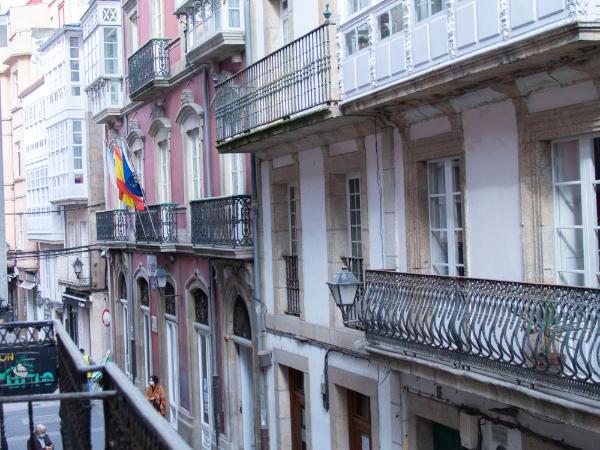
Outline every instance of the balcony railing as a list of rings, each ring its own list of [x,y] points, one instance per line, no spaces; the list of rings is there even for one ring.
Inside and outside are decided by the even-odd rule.
[[[359,316],[365,327],[367,340],[372,344],[381,344],[390,349],[467,370],[477,370],[486,374],[530,386],[538,385],[600,399],[600,290],[549,285],[542,285],[463,278],[443,277],[383,271],[367,271],[364,303],[359,311]]]
[[[351,328],[364,329],[363,324],[359,319],[359,312],[362,307],[364,288],[365,272],[362,257],[341,257],[343,264],[347,267],[349,271],[353,273],[360,283],[356,293],[354,305],[348,309],[347,318],[345,325]]]
[[[165,203],[166,204],[149,205],[146,210],[135,213],[135,234],[137,242],[166,243],[173,243],[177,242],[177,204]]]
[[[238,195],[234,196],[190,201],[191,213],[192,237],[192,244],[202,246],[241,247],[249,247],[253,246],[252,229],[252,200],[250,195]]]
[[[283,47],[216,86],[216,104],[217,138],[220,142],[258,127],[322,105],[338,101],[336,65],[332,60],[335,56],[335,39],[336,33],[334,24],[325,24]]]
[[[116,210],[100,211],[96,213],[97,241],[120,241],[124,242],[130,240],[130,213],[124,209],[120,209]]]
[[[298,255],[287,255],[283,256],[285,261],[286,275],[287,305],[286,314],[295,315],[299,316],[301,312],[300,305],[300,286],[298,272]]]
[[[170,67],[169,62],[168,47],[170,40],[163,38],[156,38],[150,40],[132,55],[128,58],[128,72],[130,96],[134,97],[143,89],[153,82],[158,80],[165,81],[169,79],[170,75]]]
[[[23,354],[27,356],[28,374],[16,382],[8,376],[0,381],[0,390],[4,393],[0,398],[0,404],[12,402],[29,402],[31,412],[40,402],[59,400],[60,428],[63,448],[74,449],[90,449],[92,429],[90,400],[102,400],[103,428],[94,432],[102,431],[106,449],[186,449],[190,448],[169,424],[154,409],[143,395],[112,362],[96,366],[88,366],[76,346],[60,323],[49,322],[21,322],[0,324],[0,349],[2,353]],[[100,374],[101,391],[87,392],[88,375],[90,371]],[[4,415],[0,415],[0,431],[3,443],[5,436]],[[33,425],[31,421],[29,431],[33,434]],[[59,393],[52,393],[58,385]],[[43,375],[38,377],[41,370]]]

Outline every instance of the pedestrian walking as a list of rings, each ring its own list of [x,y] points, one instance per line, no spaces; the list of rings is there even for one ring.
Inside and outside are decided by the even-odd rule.
[[[159,378],[155,375],[152,375],[149,379],[148,386],[146,387],[145,394],[147,399],[158,412],[164,417],[166,414],[166,409],[167,403],[165,391],[159,382]]]
[[[37,424],[35,434],[29,440],[27,446],[27,450],[54,450],[54,444],[51,440],[46,431],[46,426],[42,424]]]

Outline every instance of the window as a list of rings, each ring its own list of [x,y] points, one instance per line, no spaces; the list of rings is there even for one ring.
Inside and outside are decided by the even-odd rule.
[[[288,186],[288,199],[289,221],[290,255],[297,255],[298,251],[297,230],[297,218],[296,195],[296,188],[292,186]]]
[[[418,22],[437,13],[445,9],[445,0],[415,0],[415,8]]]
[[[138,26],[138,16],[136,12],[129,17],[129,32],[128,36],[129,40],[129,53],[130,55],[136,51],[139,47]]]
[[[165,316],[167,357],[167,379],[168,397],[169,419],[172,426],[177,430],[178,422],[179,384],[178,350],[177,325],[174,310],[168,304],[176,301],[175,289],[171,283],[167,282],[164,290],[165,304],[165,314],[169,314],[170,317]]]
[[[71,77],[70,78],[72,82],[80,82],[79,67],[79,39],[76,37],[70,37],[69,40],[70,48],[69,46],[70,68]]]
[[[561,284],[596,287],[600,284],[599,252],[600,246],[600,218],[599,214],[600,188],[600,137],[575,139],[554,143],[552,156],[554,201],[555,207],[555,233],[557,282]]]
[[[241,25],[240,2],[240,0],[229,0],[228,4],[229,20],[229,27],[234,28],[239,28]]]
[[[7,47],[8,45],[8,16],[6,15],[2,15],[4,16],[0,16],[0,48]]]
[[[403,19],[402,4],[396,6],[385,12],[378,17],[379,35],[379,39],[384,39],[390,36],[399,32],[403,29]]]
[[[87,246],[89,241],[88,222],[86,221],[81,221],[80,224],[80,245],[83,246]]]
[[[305,404],[304,381],[304,373],[288,367],[288,377],[290,400],[291,439],[292,441],[292,450],[306,450],[307,446],[306,437],[306,417]]]
[[[349,443],[350,450],[371,450],[371,421],[370,398],[355,391],[347,390],[348,417]]]
[[[203,165],[202,142],[200,135],[200,128],[195,128],[187,133],[187,138],[188,150],[190,165],[190,176],[192,199],[193,200],[199,199],[203,197]]]
[[[117,29],[113,27],[104,28],[104,58],[105,74],[117,74],[118,70],[118,52]]]
[[[16,163],[16,175],[17,177],[21,177],[22,172],[21,147],[20,142],[15,142],[14,147],[15,147]]]
[[[158,190],[159,188],[158,197],[160,203],[166,203],[170,201],[170,172],[169,149],[166,139],[158,143],[159,171],[159,183]]]
[[[464,253],[463,221],[460,159],[446,159],[428,163],[428,200],[429,222],[430,255],[432,272],[438,275],[465,276]]]
[[[346,55],[349,56],[357,52],[366,48],[370,45],[369,34],[369,25],[365,23],[359,26],[345,35],[346,51]]]
[[[370,1],[368,0],[347,0],[347,5],[348,15],[352,14],[369,6]]]
[[[361,206],[361,201],[360,178],[350,178],[348,181],[348,189],[347,193],[348,197],[349,225],[350,256],[358,258],[362,258],[362,229]]]
[[[138,138],[133,143],[131,147],[133,154],[133,162],[134,166],[133,168],[136,174],[139,183],[143,188],[144,178],[144,162],[143,145],[143,141]]]
[[[300,292],[298,270],[298,240],[297,225],[298,221],[297,214],[297,205],[296,188],[293,186],[288,186],[288,213],[289,255],[284,255],[286,276],[287,302],[287,306],[286,313],[289,314],[299,316],[301,312],[300,305]]]
[[[199,379],[199,395],[200,415],[208,436],[203,432],[203,440],[210,435],[211,411],[211,372],[210,365],[211,361],[208,296],[202,291],[198,289],[193,292],[194,306],[194,326],[197,332],[198,369]]]
[[[18,105],[19,103],[19,76],[18,71],[14,71],[12,74],[11,78],[12,82],[12,93],[13,107]]]
[[[83,155],[82,120],[72,120],[72,130],[73,152],[73,170],[83,170]]]
[[[150,308],[148,282],[144,279],[138,279],[138,285],[139,303],[141,311],[142,329],[143,347],[144,367],[146,379],[148,379],[152,374],[152,364],[151,357],[152,359],[151,344],[151,325]]]
[[[289,31],[289,25],[288,4],[288,0],[281,0],[280,5],[280,13],[281,25],[283,40],[283,46],[290,42]]]
[[[162,37],[164,34],[163,25],[164,27],[164,15],[163,0],[154,0],[154,19],[155,17],[154,26],[154,33],[155,37]]]

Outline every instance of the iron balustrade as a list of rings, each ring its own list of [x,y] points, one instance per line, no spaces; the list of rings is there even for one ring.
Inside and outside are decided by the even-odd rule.
[[[552,285],[543,285],[465,278],[422,275],[385,271],[366,271],[366,290],[359,316],[364,325],[369,343],[395,349],[409,355],[427,358],[466,370],[479,370],[489,375],[534,387],[538,385],[600,399],[600,290]]]
[[[286,274],[287,305],[286,314],[295,315],[299,316],[301,312],[300,305],[300,285],[298,271],[298,255],[284,255]]]
[[[177,243],[177,205],[170,203],[163,203],[165,204],[150,205],[143,211],[135,212],[135,234],[137,242],[164,243]]]
[[[221,141],[235,136],[255,128],[312,108],[337,101],[337,63],[332,59],[336,56],[335,43],[336,32],[335,25],[330,23],[322,25],[241,71],[216,86],[216,107],[217,139]]]
[[[162,38],[155,38],[150,40],[132,55],[128,59],[128,73],[130,96],[134,96],[150,83],[156,80],[168,80],[170,76],[170,70],[168,50],[170,39]]]
[[[11,401],[24,401],[30,403],[30,417],[33,416],[31,403],[55,400],[60,400],[59,414],[61,422],[60,427],[63,449],[86,450],[91,448],[91,399],[100,399],[103,404],[105,449],[185,450],[190,448],[167,421],[161,417],[144,396],[115,364],[109,362],[94,366],[87,366],[77,347],[61,324],[55,320],[43,322],[17,322],[0,324],[0,346],[4,349],[18,346],[21,351],[29,346],[55,345],[57,349],[57,378],[60,394],[40,394],[25,396],[0,398],[0,404]],[[89,393],[87,387],[88,372],[100,373],[101,392]],[[4,423],[0,423],[0,428],[4,432]],[[0,413],[0,419],[4,420],[4,415]]]
[[[340,258],[348,270],[353,273],[360,283],[355,296],[354,304],[348,308],[345,325],[352,328],[363,330],[363,324],[360,319],[359,315],[362,305],[364,290],[365,271],[362,257],[344,257],[346,256]]]
[[[235,196],[211,198],[191,201],[190,206],[191,210],[192,244],[202,246],[249,247],[253,246],[252,227],[252,200],[250,195],[235,195]]]
[[[96,212],[96,221],[97,241],[128,241],[130,236],[130,213],[124,209],[119,209],[115,210],[103,211]]]

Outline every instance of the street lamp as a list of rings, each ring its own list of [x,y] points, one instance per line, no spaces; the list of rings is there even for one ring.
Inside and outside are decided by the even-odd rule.
[[[349,271],[347,267],[343,266],[327,283],[336,304],[341,311],[344,322],[347,322],[348,318],[348,313],[350,309],[354,304],[357,290],[360,284],[359,280],[355,277],[353,273]]]
[[[77,279],[80,279],[82,270],[83,269],[83,265],[82,261],[78,258],[76,258],[76,259],[72,265]]]
[[[157,267],[155,271],[153,276],[150,277],[154,279],[153,281],[154,281],[156,287],[161,290],[165,288],[167,282],[168,276],[167,272],[166,271],[163,267]]]

